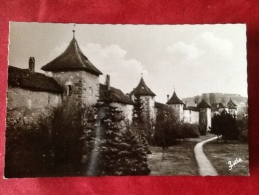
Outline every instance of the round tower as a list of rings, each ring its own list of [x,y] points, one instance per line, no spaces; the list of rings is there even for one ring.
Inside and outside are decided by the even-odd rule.
[[[199,119],[200,133],[203,135],[207,133],[207,132],[211,127],[211,107],[203,98],[202,100],[197,106],[197,107],[199,110]]]
[[[178,97],[175,91],[174,92],[171,98],[167,101],[167,105],[173,109],[176,117],[178,121],[179,122],[183,122],[183,108],[184,104]]]
[[[73,29],[73,38],[64,52],[53,60],[42,67],[41,69],[51,74],[56,81],[62,86],[64,91],[63,95],[63,99],[66,100],[72,101],[76,103],[83,104],[87,106],[95,104],[98,100],[99,96],[99,77],[102,73],[94,66],[82,52],[76,40],[74,35],[75,31]]]
[[[130,94],[131,99],[135,102],[136,98],[139,98],[141,101],[143,112],[144,117],[148,120],[149,120],[150,124],[154,124],[156,118],[155,111],[155,98],[156,94],[151,91],[150,88],[148,88],[143,78],[143,76],[142,75],[139,83],[136,88],[134,88],[132,92]]]

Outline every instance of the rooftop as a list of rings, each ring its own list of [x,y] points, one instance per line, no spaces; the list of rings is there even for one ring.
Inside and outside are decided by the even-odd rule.
[[[82,52],[75,38],[73,36],[73,38],[64,52],[53,60],[42,67],[41,69],[45,71],[50,71],[55,72],[62,71],[81,70],[83,70],[91,73],[95,75],[100,75],[102,74],[88,59]]]
[[[50,92],[61,93],[64,91],[63,90],[57,82],[51,77],[49,77],[41,73],[38,73],[32,72],[28,69],[23,69],[12,66],[8,66],[8,86],[24,88],[29,89],[33,91],[43,91]]]
[[[175,92],[175,90],[172,96],[168,101],[167,104],[183,104],[183,103],[178,97]]]
[[[138,95],[143,95],[152,96],[156,96],[156,94],[151,91],[150,88],[148,88],[142,76],[140,80],[140,81],[137,87],[133,89],[133,92],[132,90],[131,94]]]
[[[237,106],[232,100],[231,98],[227,104],[227,107],[230,109],[236,109],[237,107]]]
[[[112,102],[115,102],[124,104],[128,104],[133,105],[134,103],[130,98],[130,97],[126,95],[119,89],[112,87],[110,87],[111,96],[110,96],[112,100]],[[106,85],[102,84],[100,84],[100,95],[99,99],[101,102],[104,98],[104,93],[107,87]]]
[[[203,98],[202,101],[196,106],[199,108],[211,108],[211,107]]]

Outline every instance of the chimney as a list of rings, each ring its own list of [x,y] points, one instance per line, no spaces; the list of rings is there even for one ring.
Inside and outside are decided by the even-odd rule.
[[[35,58],[34,57],[30,57],[29,60],[29,68],[30,72],[34,73],[35,71]]]
[[[106,75],[106,84],[107,90],[110,90],[110,75]]]
[[[169,101],[169,94],[167,94],[167,101]]]

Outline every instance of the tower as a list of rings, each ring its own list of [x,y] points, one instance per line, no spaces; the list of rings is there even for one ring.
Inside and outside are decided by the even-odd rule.
[[[211,107],[203,98],[202,100],[197,106],[199,110],[199,119],[200,133],[202,134],[206,134],[209,129],[210,129],[211,125]]]
[[[75,31],[73,29],[73,37],[65,51],[60,55],[53,60],[42,67],[41,69],[52,75],[55,80],[63,87],[64,92],[63,96],[63,100],[68,100],[76,103],[80,103],[88,106],[96,103],[99,97],[99,77],[102,73],[94,66],[82,52],[76,40],[74,35]]]
[[[227,104],[228,109],[229,113],[230,114],[235,118],[237,114],[237,106],[232,100],[231,98]]]
[[[171,98],[167,101],[167,105],[173,109],[176,116],[178,122],[182,122],[183,120],[183,108],[184,104],[183,103],[178,97],[175,91],[174,92]]]
[[[156,118],[155,111],[155,93],[152,92],[147,86],[143,78],[143,76],[142,75],[139,83],[136,88],[134,88],[132,92],[130,94],[132,100],[135,101],[135,98],[140,98],[141,100],[141,102],[144,112],[143,114],[145,115],[146,119],[150,121],[152,123],[154,123]]]

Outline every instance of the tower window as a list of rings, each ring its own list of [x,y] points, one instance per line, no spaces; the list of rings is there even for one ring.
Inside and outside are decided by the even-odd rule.
[[[91,96],[93,92],[93,91],[92,87],[89,87],[89,95]]]
[[[67,85],[67,95],[70,96],[72,95],[72,85]]]

